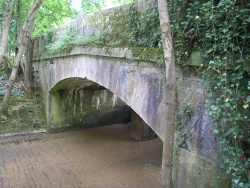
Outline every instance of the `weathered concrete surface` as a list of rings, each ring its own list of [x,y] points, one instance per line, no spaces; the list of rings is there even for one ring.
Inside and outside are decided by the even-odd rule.
[[[57,188],[75,187],[96,188],[153,188],[160,187],[160,176],[161,158],[162,142],[158,139],[142,142],[138,142],[129,138],[129,126],[125,124],[123,125],[117,125],[107,126],[79,131],[68,132],[53,134],[47,134],[39,137],[29,136],[24,136],[10,140],[0,140],[0,188],[36,187]]]
[[[177,188],[215,188],[213,187],[220,188],[230,188],[231,183],[230,179],[226,176],[224,171],[223,170],[218,168],[217,164],[207,160],[207,159],[202,156],[190,151],[180,148],[176,152],[174,164],[174,187]]]
[[[134,111],[131,111],[130,133],[130,137],[135,139],[139,141],[149,140],[157,137],[157,136],[151,128],[145,123],[141,117],[137,115]]]
[[[196,72],[194,71],[186,75],[183,72],[183,78],[179,78],[177,81],[177,96],[178,106],[177,115],[182,112],[185,107],[189,107],[193,110],[190,120],[186,126],[185,124],[182,128],[187,130],[186,141],[187,146],[186,149],[195,153],[209,160],[216,161],[218,156],[219,149],[217,141],[217,135],[212,133],[213,127],[211,119],[206,108],[209,102],[206,92],[206,83],[201,80],[195,76]]]
[[[74,48],[68,57],[61,56],[51,59],[45,59],[35,65],[35,70],[37,70],[39,79],[45,95],[47,95],[47,118],[50,125],[55,127],[63,124],[63,122],[53,122],[53,119],[58,119],[58,117],[63,117],[63,115],[60,111],[61,108],[54,108],[57,104],[61,105],[62,101],[58,100],[58,96],[65,85],[64,82],[68,84],[67,80],[87,79],[89,83],[94,82],[101,86],[106,88],[112,92],[129,106],[151,127],[158,136],[162,139],[164,135],[164,127],[165,123],[164,114],[165,108],[163,99],[164,81],[164,72],[159,66],[152,62],[134,61],[136,60],[115,57],[107,53],[104,58],[101,51],[99,55],[92,56],[91,54],[85,54],[85,48]]]
[[[58,127],[79,126],[89,127],[105,125],[118,123],[129,122],[130,120],[130,107],[125,104],[124,102],[111,92],[105,88],[93,82],[80,78],[75,79],[67,79],[57,84],[51,92],[52,98],[51,102],[53,102],[50,106],[51,118],[51,122],[53,122],[53,127],[58,126]]]
[[[220,149],[217,141],[217,137],[213,132],[212,134],[213,127],[211,119],[208,114],[206,106],[209,101],[206,92],[206,83],[197,77],[195,69],[189,72],[181,71],[179,73],[179,77],[177,80],[177,98],[178,104],[177,115],[179,115],[186,106],[190,107],[193,111],[189,122],[183,126],[183,131],[187,131],[185,142],[186,142],[186,148],[180,148],[176,147],[174,157],[174,182],[176,188],[210,188],[217,187],[225,188],[230,187],[230,179],[226,175],[224,170],[219,167],[221,162],[219,158]],[[177,136],[175,140],[179,140]]]

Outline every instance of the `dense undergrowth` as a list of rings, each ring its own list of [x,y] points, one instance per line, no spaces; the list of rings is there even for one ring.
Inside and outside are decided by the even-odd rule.
[[[10,102],[9,112],[8,116],[5,116],[1,115],[0,118],[0,135],[17,134],[31,133],[37,131],[43,131],[41,130],[47,129],[45,117],[43,104],[40,97],[36,96],[35,94],[30,96],[27,96],[23,90],[15,90],[15,88],[13,93],[12,91],[12,94]],[[3,93],[1,94],[0,95],[0,101],[3,101]],[[0,86],[0,90],[4,90],[4,88]]]

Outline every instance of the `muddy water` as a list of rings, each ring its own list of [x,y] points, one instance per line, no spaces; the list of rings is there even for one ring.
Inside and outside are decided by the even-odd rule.
[[[42,135],[38,138],[28,137],[22,137],[12,140],[1,140],[0,147],[0,187],[66,187],[111,188],[117,188],[124,187],[131,188],[135,187],[140,188],[155,188],[160,187],[160,177],[161,163],[162,143],[158,138],[150,141],[138,142],[128,137],[129,131],[127,124],[114,125],[84,130]]]

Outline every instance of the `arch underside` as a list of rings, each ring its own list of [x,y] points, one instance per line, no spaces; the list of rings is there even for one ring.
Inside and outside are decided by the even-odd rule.
[[[164,132],[162,127],[164,120],[162,115],[164,112],[163,94],[164,80],[159,69],[151,66],[148,67],[125,59],[116,59],[100,58],[85,56],[80,57],[56,59],[50,67],[49,80],[49,86],[48,86],[51,97],[51,103],[60,103],[59,99],[62,97],[65,99],[67,95],[65,91],[72,96],[76,90],[83,92],[78,94],[83,96],[85,91],[95,90],[96,94],[92,93],[95,99],[89,97],[89,100],[96,100],[96,109],[103,105],[97,104],[104,101],[105,96],[109,96],[113,106],[115,105],[115,101],[118,101],[118,105],[122,102],[128,106],[137,114],[146,122],[162,140]],[[52,109],[52,116],[63,116],[63,114],[54,114]],[[97,90],[99,90],[99,94],[97,94]],[[53,110],[57,113],[58,110]],[[103,106],[107,105],[106,102]],[[82,105],[81,103],[76,105]],[[57,108],[61,108],[59,105]]]
[[[55,101],[59,104],[60,107],[58,107],[62,113],[58,116],[62,120],[58,123],[64,126],[80,126],[84,125],[86,127],[111,124],[118,123],[131,122],[130,132],[130,136],[138,140],[145,140],[153,138],[156,136],[155,132],[151,129],[149,125],[135,112],[131,106],[129,106],[116,95],[103,86],[102,86],[95,82],[91,81],[86,78],[75,77],[71,78],[66,78],[57,83],[50,91],[50,95],[52,95],[52,99],[53,101],[53,96],[57,98]],[[55,120],[55,117],[51,118]]]

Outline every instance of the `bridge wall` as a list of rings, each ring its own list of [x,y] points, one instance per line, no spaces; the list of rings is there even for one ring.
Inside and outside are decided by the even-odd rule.
[[[162,127],[164,120],[163,116],[164,110],[164,102],[163,98],[164,84],[164,73],[160,67],[151,62],[139,62],[123,58],[115,57],[111,57],[80,55],[82,53],[80,47],[71,52],[73,56],[67,57],[60,57],[53,59],[44,60],[44,62],[37,64],[39,68],[40,79],[42,83],[43,90],[53,96],[54,90],[60,90],[60,86],[57,86],[60,82],[66,79],[73,78],[77,79],[80,78],[94,82],[106,88],[111,91],[128,105],[155,131],[160,138],[163,138],[164,128]],[[50,117],[57,113],[52,113],[47,111],[49,123],[53,124],[52,120],[58,118]],[[56,101],[53,97],[49,96],[47,100],[51,102]]]

